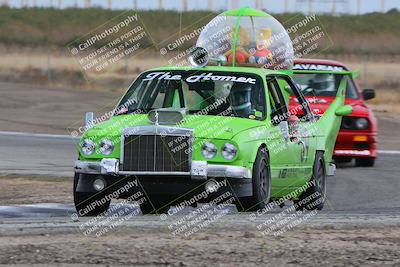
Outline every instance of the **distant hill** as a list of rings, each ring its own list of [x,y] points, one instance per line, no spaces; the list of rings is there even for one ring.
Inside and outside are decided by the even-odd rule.
[[[58,47],[62,48],[72,41],[84,35],[108,21],[120,15],[123,11],[94,8],[88,9],[60,9],[38,8],[12,9],[0,7],[0,44],[7,46],[15,46]],[[358,16],[343,16],[317,15],[320,21],[334,43],[325,53],[400,54],[400,13],[392,11],[386,14],[375,13]],[[178,11],[138,11],[140,18],[154,42],[159,43],[178,33],[180,24],[184,28],[190,25],[193,29],[202,25],[217,15],[206,11],[196,11],[183,13],[181,17]],[[297,14],[281,14],[274,16],[282,22],[288,21]],[[193,43],[187,42],[188,47]]]

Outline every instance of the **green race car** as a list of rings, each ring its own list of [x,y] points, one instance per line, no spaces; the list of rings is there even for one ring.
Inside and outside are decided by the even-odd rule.
[[[294,200],[298,208],[322,209],[325,200],[326,176],[333,174],[334,166],[331,162],[334,145],[341,121],[341,116],[352,113],[352,107],[344,105],[344,81],[339,87],[336,97],[321,117],[313,114],[306,99],[291,78],[292,71],[240,66],[247,58],[245,48],[238,49],[238,43],[239,23],[235,23],[236,30],[230,52],[225,54],[226,60],[218,56],[219,63],[213,66],[208,63],[208,56],[215,57],[212,51],[201,48],[195,49],[190,58],[194,66],[177,67],[173,66],[152,69],[141,74],[130,87],[117,106],[111,119],[93,126],[89,115],[88,129],[81,138],[77,148],[80,157],[75,164],[74,201],[79,216],[98,215],[108,209],[112,198],[125,198],[139,203],[143,214],[168,212],[170,205],[187,205],[194,206],[202,202],[208,202],[228,192],[234,197],[234,203],[239,211],[260,210],[268,203],[282,198]],[[235,22],[237,18],[253,17],[271,19],[267,13],[247,8],[224,13],[229,19],[220,21]],[[272,52],[264,59],[262,51],[251,59],[251,63],[264,63],[276,55]],[[295,98],[297,105],[289,106],[289,97]],[[281,60],[272,64],[287,64],[286,60]],[[262,29],[263,34],[271,34],[270,30]],[[301,116],[295,116],[298,110],[302,110]],[[230,31],[229,27],[217,27]],[[223,40],[220,45],[227,45]]]
[[[206,181],[219,182],[227,178],[229,187],[237,198],[236,204],[239,210],[251,210],[263,208],[270,200],[292,194],[293,199],[299,201],[319,191],[321,199],[325,197],[325,179],[330,170],[333,149],[342,116],[351,113],[351,107],[343,106],[344,98],[341,89],[329,108],[320,118],[313,115],[307,102],[288,74],[283,71],[266,71],[255,68],[214,66],[201,68],[162,68],[151,70],[140,75],[125,94],[110,120],[96,125],[85,132],[78,145],[79,159],[75,164],[74,201],[80,215],[95,215],[108,209],[110,198],[86,213],[87,207],[131,181],[138,180],[149,201],[142,204],[144,213],[168,208],[168,204],[182,196],[190,197],[200,190],[205,190],[209,185]],[[288,106],[289,95],[295,95],[299,104],[296,108],[301,108],[304,112],[302,117],[294,121]],[[125,198],[138,192],[127,190],[117,196]],[[304,192],[298,189],[305,186],[312,181]],[[322,209],[323,201],[317,207]]]

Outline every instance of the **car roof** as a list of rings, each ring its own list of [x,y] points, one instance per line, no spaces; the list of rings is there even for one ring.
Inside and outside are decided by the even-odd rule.
[[[341,67],[345,70],[348,70],[347,66],[344,64],[338,61],[333,60],[317,59],[311,59],[299,58],[294,60],[294,64],[312,64],[319,65],[336,66]]]

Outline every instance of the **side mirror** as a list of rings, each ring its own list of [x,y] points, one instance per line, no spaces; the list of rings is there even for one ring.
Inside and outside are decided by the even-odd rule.
[[[373,89],[364,89],[362,92],[363,99],[366,100],[372,99],[375,98],[375,90]]]
[[[289,129],[288,122],[286,121],[281,121],[279,124],[279,126],[280,132],[285,141],[289,141],[290,136],[289,133]]]
[[[335,115],[340,116],[345,116],[350,114],[354,111],[353,110],[352,106],[348,105],[343,105],[336,109],[335,114]]]
[[[358,70],[354,70],[356,71],[351,72],[352,78],[355,79],[359,77],[360,76],[360,72]]]
[[[94,115],[93,112],[86,112],[85,117],[85,128],[88,129],[92,127],[93,127],[93,119]]]

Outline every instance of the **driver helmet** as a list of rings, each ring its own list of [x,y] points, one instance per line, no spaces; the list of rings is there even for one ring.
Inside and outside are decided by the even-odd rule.
[[[335,79],[333,74],[316,74],[312,80],[310,80],[310,86],[315,89],[317,90],[330,91],[335,91]]]
[[[232,86],[232,84],[228,83],[226,83],[221,86],[216,86],[214,91],[214,95],[216,99],[225,99],[229,96]]]
[[[230,93],[229,98],[230,103],[235,113],[239,114],[243,114],[245,115],[250,114],[251,110],[251,104],[250,100],[251,96],[251,85],[243,83],[244,84],[238,83],[236,83],[231,89]]]

